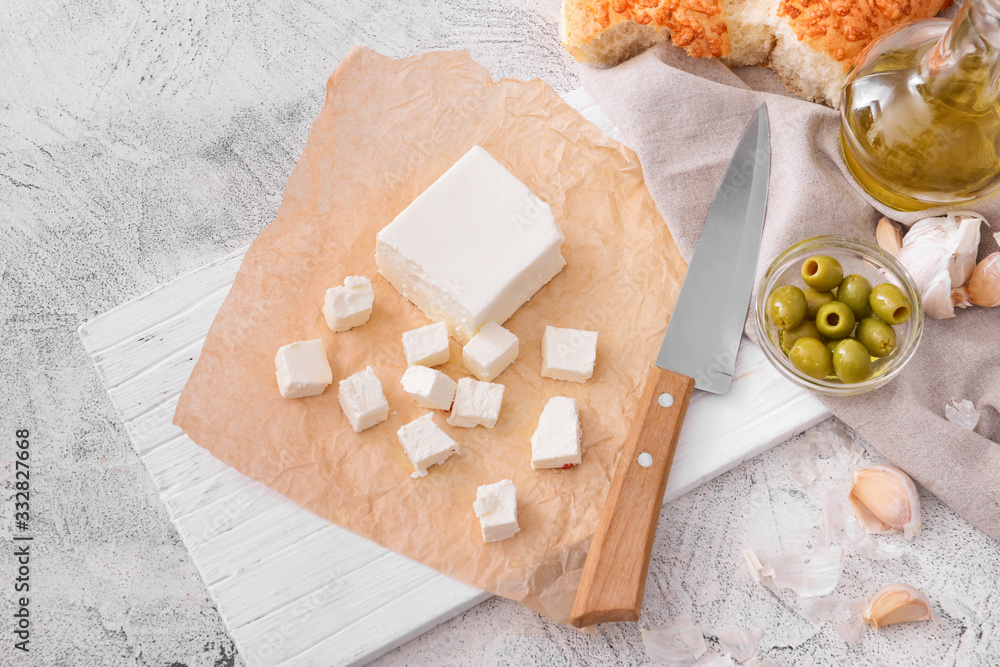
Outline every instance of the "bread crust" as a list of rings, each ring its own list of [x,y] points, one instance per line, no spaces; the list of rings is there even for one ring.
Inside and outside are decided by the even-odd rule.
[[[931,17],[951,4],[951,0],[780,0],[777,9],[777,16],[785,19],[799,41],[841,63],[846,71],[857,56],[876,38],[894,27],[913,20]]]
[[[653,28],[658,33],[667,29],[673,43],[686,49],[689,54],[696,57],[721,57],[729,54],[730,48],[725,8],[721,0],[564,0],[563,13],[563,41],[567,50],[581,61],[588,61],[585,47],[618,24],[628,21]]]

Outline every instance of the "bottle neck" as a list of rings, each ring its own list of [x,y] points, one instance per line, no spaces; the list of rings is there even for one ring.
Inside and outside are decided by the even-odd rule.
[[[929,50],[923,60],[922,68],[934,97],[957,105],[976,108],[995,103],[1000,91],[1000,0],[966,0],[945,34],[938,43]]]

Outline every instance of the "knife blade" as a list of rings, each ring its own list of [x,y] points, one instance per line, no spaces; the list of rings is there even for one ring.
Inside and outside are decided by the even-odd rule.
[[[656,360],[647,375],[639,409],[630,430],[586,560],[570,619],[576,628],[600,623],[638,620],[655,532],[676,444],[694,387],[720,395],[729,389],[754,280],[766,208],[770,161],[769,127],[766,107],[762,105],[748,124],[736,148],[710,208]]]

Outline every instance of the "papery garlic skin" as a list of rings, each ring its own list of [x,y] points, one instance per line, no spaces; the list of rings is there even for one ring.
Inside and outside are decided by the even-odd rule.
[[[853,472],[853,484],[849,498],[859,523],[867,533],[874,534],[896,530],[902,530],[906,539],[911,539],[921,527],[920,506],[919,496],[914,483],[902,470],[887,466],[875,466]]]
[[[916,588],[907,584],[897,583],[887,585],[878,591],[868,605],[862,615],[864,622],[876,629],[892,624],[914,621],[924,621],[933,619],[932,604],[929,598]]]
[[[980,240],[980,228],[985,219],[973,212],[961,211],[950,213],[944,216],[922,219],[914,224],[904,238],[896,257],[911,275],[920,293],[925,312],[930,318],[941,319],[954,317],[954,308],[951,292],[953,288],[959,288],[968,282],[975,268],[975,261]]]

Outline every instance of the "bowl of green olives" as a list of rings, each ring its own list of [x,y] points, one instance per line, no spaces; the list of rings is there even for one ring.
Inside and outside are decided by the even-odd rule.
[[[855,395],[881,387],[898,375],[913,356],[922,335],[923,311],[918,291],[906,269],[893,257],[874,244],[844,236],[821,236],[804,240],[786,249],[772,263],[759,286],[755,306],[755,320],[760,343],[767,358],[781,374],[803,387],[829,395]]]

